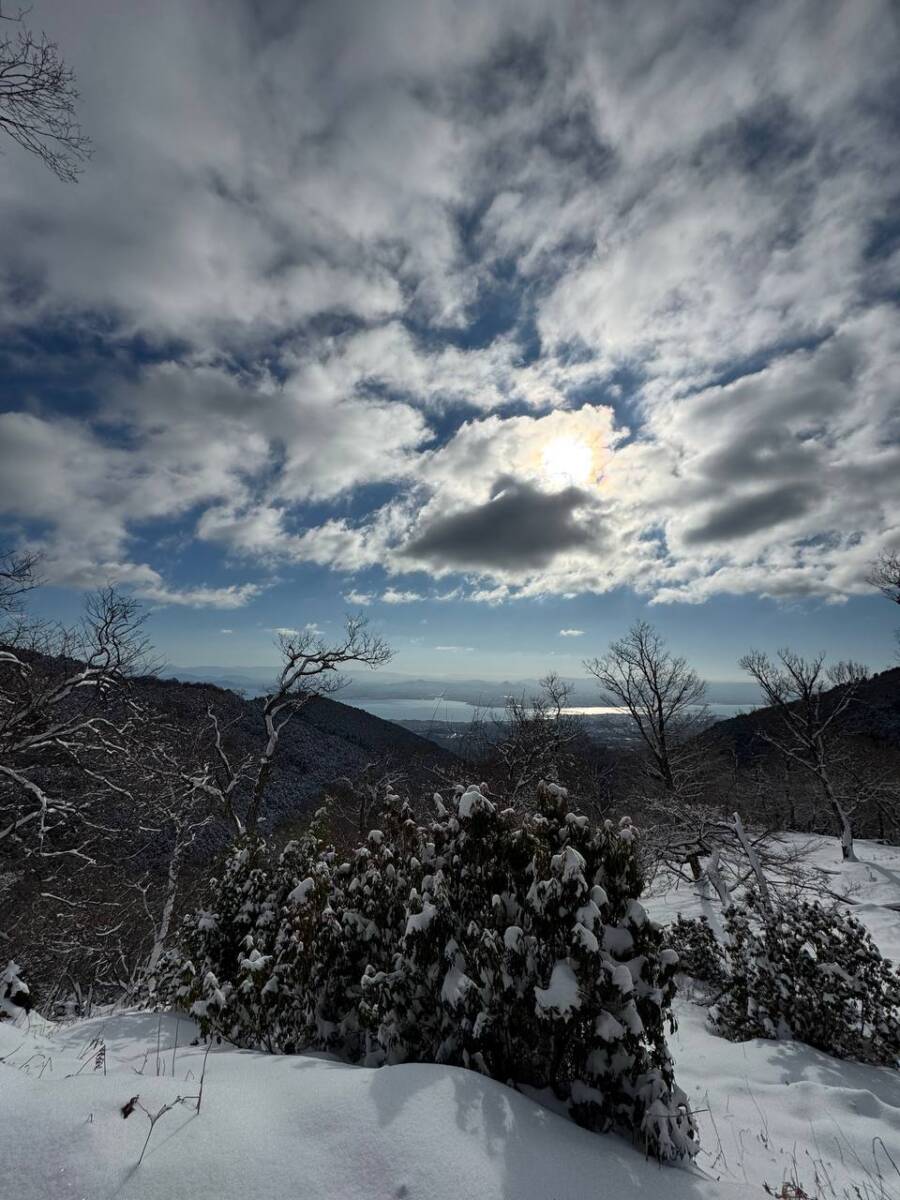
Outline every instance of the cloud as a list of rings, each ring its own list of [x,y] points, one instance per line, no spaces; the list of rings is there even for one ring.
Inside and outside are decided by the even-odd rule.
[[[136,450],[107,442],[85,421],[20,412],[0,413],[0,512],[48,530],[40,540],[43,551],[43,573],[48,582],[89,588],[111,583],[132,587],[137,595],[161,603],[220,608],[241,607],[261,591],[261,585],[250,583],[221,587],[193,586],[180,589],[166,584],[161,573],[149,564],[131,561],[127,555],[132,540],[130,529],[133,522],[177,518],[194,506],[225,492],[241,492],[241,465],[253,463],[252,438],[239,457],[235,449],[224,444],[203,449],[188,442],[179,444],[164,431],[138,442]]]
[[[470,653],[474,652],[474,647],[469,646],[451,645],[438,645],[434,647],[434,651],[454,653]]]
[[[263,592],[263,585],[252,583],[217,586],[201,585],[177,587],[167,583],[161,573],[148,564],[92,557],[84,560],[67,545],[53,540],[49,543],[32,543],[41,552],[41,578],[55,585],[87,590],[110,586],[126,589],[139,598],[160,606],[168,606],[230,610],[245,607]]]
[[[576,638],[584,635],[585,631],[580,629],[568,628],[570,629],[561,629],[558,636],[568,638]]]
[[[113,579],[157,603],[229,608],[251,603],[275,571],[308,561],[341,573],[383,567],[393,586],[345,595],[354,604],[411,595],[402,577],[425,566],[453,598],[495,604],[521,597],[630,587],[659,602],[698,602],[720,593],[841,597],[861,588],[866,563],[896,528],[899,253],[891,231],[899,152],[886,98],[896,93],[900,38],[890,0],[837,4],[646,3],[626,17],[612,0],[443,5],[302,5],[277,11],[237,1],[140,7],[123,19],[100,0],[44,0],[40,19],[76,69],[97,154],[77,189],[53,185],[38,162],[10,147],[0,185],[0,315],[7,408],[0,416],[0,510],[13,534],[41,547],[51,581],[80,588]],[[241,571],[234,585],[214,588],[187,578],[192,541]],[[587,447],[591,468],[577,480],[546,464],[553,442]]]
[[[820,495],[820,488],[810,484],[788,484],[752,495],[737,497],[725,504],[713,508],[703,524],[685,530],[682,536],[685,544],[694,545],[709,542],[732,542],[763,530],[769,531],[809,512]]]
[[[411,603],[423,600],[424,598],[421,594],[414,591],[400,591],[393,588],[388,588],[382,593],[381,598],[382,602],[394,605]]]
[[[314,622],[308,622],[302,628],[286,627],[274,627],[270,631],[279,637],[288,638],[294,638],[299,637],[303,634],[311,634],[318,637],[324,635],[324,631],[319,625]]]
[[[163,604],[199,608],[212,608],[226,610],[242,608],[261,593],[261,587],[254,584],[230,585],[223,587],[211,587],[203,585],[195,588],[176,589],[160,584],[156,586],[146,584],[135,586],[133,590],[137,596]],[[119,581],[112,576],[114,582]]]
[[[509,478],[499,478],[496,483],[491,499],[485,504],[433,521],[402,548],[402,554],[418,561],[437,561],[444,566],[449,564],[464,569],[535,569],[547,565],[558,554],[568,549],[585,546],[596,540],[597,534],[580,523],[577,513],[587,500],[586,493],[572,486],[559,493],[543,493],[531,485]]]
[[[356,590],[352,590],[344,594],[343,598],[346,603],[359,607],[365,607],[370,605],[375,601],[375,596],[371,593],[363,593]]]

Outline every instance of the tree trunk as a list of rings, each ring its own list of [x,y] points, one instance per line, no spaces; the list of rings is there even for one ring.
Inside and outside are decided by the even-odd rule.
[[[773,913],[773,907],[767,881],[763,869],[755,852],[748,839],[739,813],[735,812],[733,816],[733,827],[756,878],[761,900],[769,913]]]
[[[827,775],[820,775],[824,795],[836,821],[841,844],[842,858],[844,862],[857,862],[858,860],[855,854],[852,827],[849,816],[845,810],[834,792]]]
[[[717,894],[723,909],[729,908],[730,896],[724,880],[719,870],[720,852],[717,848],[708,859],[705,875]]]
[[[151,994],[155,989],[155,971],[165,946],[171,924],[176,899],[181,860],[184,848],[180,829],[176,834],[176,840],[169,863],[163,905],[159,922],[154,934],[154,939],[147,965],[148,984]]]

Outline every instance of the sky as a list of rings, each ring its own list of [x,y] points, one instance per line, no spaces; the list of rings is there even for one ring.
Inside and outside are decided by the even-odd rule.
[[[77,184],[65,184],[8,140],[0,171],[0,536],[42,552],[40,612],[72,620],[87,590],[111,582],[146,601],[156,648],[173,665],[274,663],[274,630],[310,626],[336,635],[346,611],[362,611],[397,650],[393,670],[494,679],[574,670],[637,618],[651,620],[709,679],[739,678],[737,659],[752,645],[861,659],[877,670],[893,662],[896,611],[864,583],[869,562],[900,543],[900,16],[894,0],[643,0],[490,0],[194,0],[190,3],[35,0],[27,21],[56,40],[78,77],[82,121],[95,153]]]

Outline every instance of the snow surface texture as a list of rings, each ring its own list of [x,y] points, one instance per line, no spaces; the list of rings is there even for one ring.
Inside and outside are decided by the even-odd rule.
[[[670,1040],[680,1083],[699,1110],[704,1147],[697,1167],[658,1167],[617,1136],[588,1133],[554,1111],[548,1098],[525,1096],[470,1071],[431,1065],[407,1065],[371,1070],[312,1055],[278,1057],[215,1046],[208,1058],[202,1111],[179,1105],[158,1120],[141,1166],[136,1166],[150,1123],[139,1108],[124,1121],[120,1109],[135,1094],[152,1113],[179,1095],[196,1095],[204,1048],[186,1045],[197,1031],[188,1019],[144,1013],[115,1014],[56,1029],[23,1014],[0,1025],[0,1195],[18,1200],[255,1200],[465,1200],[623,1200],[641,1196],[674,1200],[763,1197],[765,1183],[777,1194],[785,1181],[799,1182],[816,1200],[900,1197],[900,1179],[886,1153],[900,1165],[900,1072],[837,1060],[795,1042],[755,1041],[733,1044],[708,1032],[703,1009],[683,999],[676,1006],[681,1028]],[[900,882],[900,849],[859,843],[860,863],[842,867],[837,840],[816,838],[813,855],[832,890],[848,894],[887,954],[900,940]],[[696,897],[683,889],[656,897],[648,906],[656,917],[698,911]],[[106,1065],[96,1068],[97,1038],[106,1046]]]
[[[373,1069],[344,1065],[319,1056],[280,1057],[215,1047],[208,1060],[201,1113],[180,1105],[159,1119],[141,1166],[136,1166],[150,1123],[139,1109],[124,1121],[120,1109],[135,1093],[152,1113],[179,1094],[194,1094],[203,1059],[202,1047],[173,1050],[177,1018],[162,1017],[160,1066],[167,1074],[156,1076],[157,1016],[134,1013],[84,1021],[44,1037],[5,1025],[0,1030],[0,1055],[9,1056],[0,1081],[0,1180],[7,1181],[16,1200],[187,1200],[468,1200],[612,1200],[665,1193],[667,1200],[711,1200],[715,1196],[759,1197],[760,1189],[736,1182],[725,1188],[693,1171],[649,1163],[624,1139],[587,1132],[530,1098],[471,1071],[430,1065],[408,1065]],[[102,1038],[107,1047],[107,1074],[93,1070],[92,1038]],[[195,1031],[183,1018],[178,1027],[179,1042]]]

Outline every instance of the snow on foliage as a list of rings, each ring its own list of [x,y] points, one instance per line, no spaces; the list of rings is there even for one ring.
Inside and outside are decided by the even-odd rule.
[[[638,901],[642,885],[632,825],[596,827],[572,811],[564,788],[540,786],[536,811],[524,815],[499,807],[475,784],[446,802],[436,797],[436,821],[422,826],[396,795],[387,797],[380,838],[370,838],[344,862],[312,835],[290,845],[278,856],[258,838],[237,845],[207,898],[205,915],[187,919],[178,949],[164,963],[161,995],[174,1007],[190,1006],[205,1033],[214,1031],[240,1046],[286,1051],[317,1047],[366,1065],[429,1062],[467,1067],[505,1082],[554,1091],[579,1122],[593,1129],[624,1128],[660,1159],[691,1157],[697,1150],[696,1127],[684,1094],[676,1085],[665,1035],[675,988],[675,958]]]
[[[298,906],[302,906],[306,904],[315,886],[314,880],[310,877],[300,882],[288,895],[288,902]]]
[[[711,1013],[715,1028],[735,1041],[751,1038],[794,1038],[836,1056],[895,1067],[900,1059],[900,974],[885,960],[867,930],[848,913],[805,900],[765,906],[756,892],[751,890],[743,904],[733,906],[725,913],[725,932],[728,939],[723,994]]]
[[[484,795],[478,785],[471,785],[460,798],[458,804],[458,815],[461,820],[468,819],[478,812],[492,812],[495,808]]]
[[[679,914],[669,931],[670,942],[677,954],[679,971],[718,989],[724,985],[726,978],[724,953],[706,916],[695,919],[688,919]]]
[[[15,961],[11,960],[0,974],[0,1019],[16,1019],[31,1008],[31,998],[29,989],[21,976],[21,968]]]
[[[565,1017],[571,1015],[579,1006],[580,1000],[577,976],[568,962],[558,961],[553,968],[548,988],[535,987],[535,1002],[540,1014],[548,1013]]]

